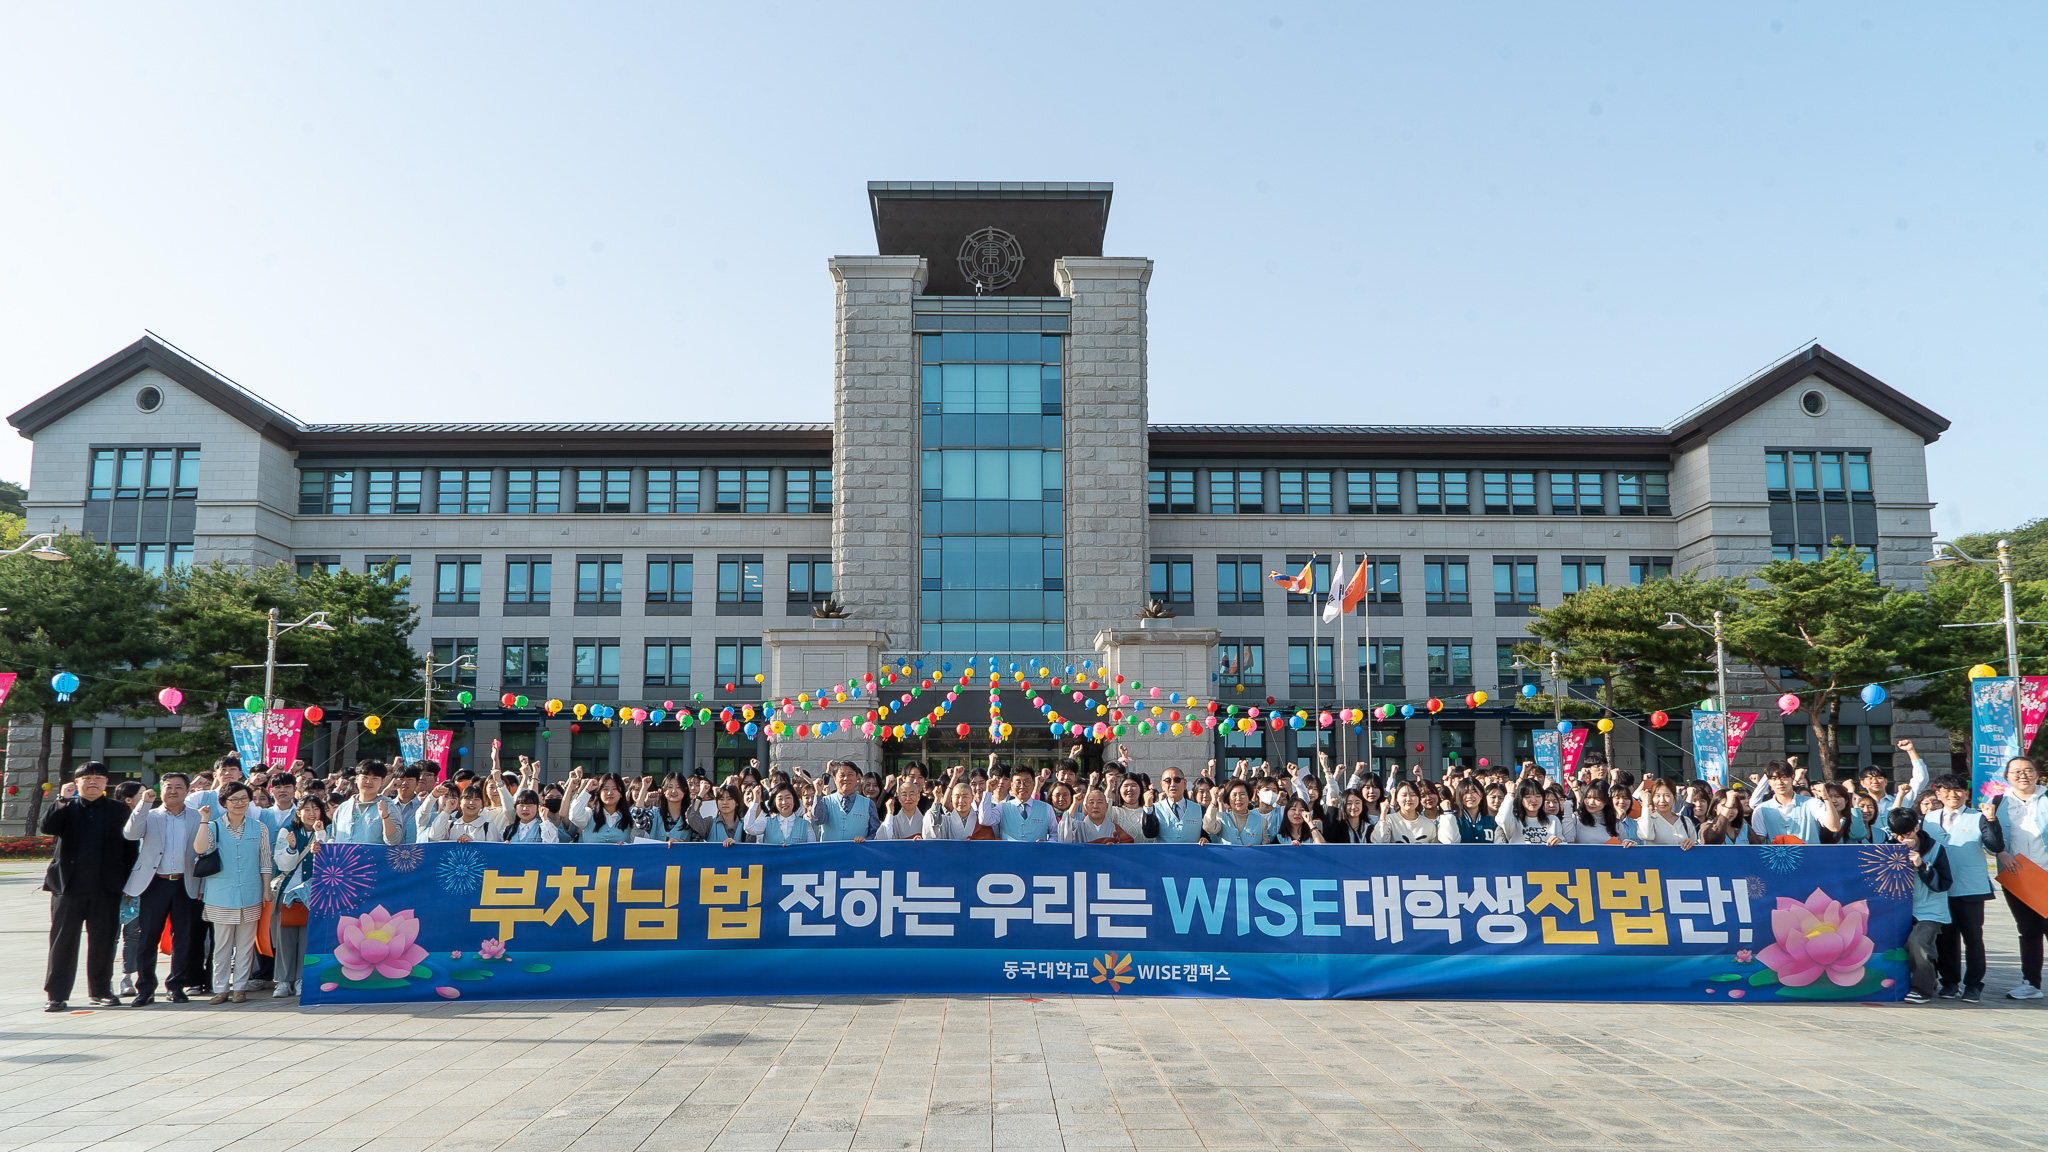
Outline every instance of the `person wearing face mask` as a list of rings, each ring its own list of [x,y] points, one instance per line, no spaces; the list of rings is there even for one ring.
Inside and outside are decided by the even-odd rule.
[[[1121,844],[1132,843],[1133,839],[1113,818],[1107,796],[1101,788],[1088,788],[1077,811],[1063,819],[1059,828],[1059,840],[1064,843],[1089,844]]]
[[[1272,828],[1266,815],[1252,805],[1250,783],[1241,779],[1228,780],[1203,816],[1203,829],[1211,843],[1241,846],[1255,846],[1271,843]]]
[[[1383,816],[1375,829],[1374,842],[1380,844],[1439,844],[1437,822],[1423,813],[1419,789],[1413,780],[1404,780],[1395,786],[1393,793],[1395,808]]]
[[[1948,893],[1949,921],[1940,934],[1937,945],[1941,998],[1979,1003],[1987,967],[1983,930],[1985,906],[1991,898],[1990,858],[2006,849],[2000,822],[1967,806],[1973,785],[1967,777],[1951,773],[1935,779],[1933,789],[1942,806],[1923,820],[1923,829],[1941,845],[1949,860],[1953,881]]]

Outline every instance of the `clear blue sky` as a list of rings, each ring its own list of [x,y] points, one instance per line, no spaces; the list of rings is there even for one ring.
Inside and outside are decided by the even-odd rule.
[[[0,323],[7,411],[153,329],[304,419],[829,419],[831,254],[874,251],[863,183],[871,179],[1113,180],[1109,252],[1153,257],[1151,375],[1153,419],[1662,424],[1813,337],[1956,423],[1930,454],[1938,530],[1999,528],[2048,511],[2023,445],[2040,442],[2048,327],[2048,5],[1916,5],[1804,3],[1688,5],[717,5],[8,5],[0,25]],[[0,474],[25,480],[28,443],[0,436]]]

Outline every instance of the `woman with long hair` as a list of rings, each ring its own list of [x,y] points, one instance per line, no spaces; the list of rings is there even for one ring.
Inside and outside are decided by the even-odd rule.
[[[624,783],[616,773],[608,773],[582,782],[582,788],[575,788],[578,769],[572,775],[572,793],[568,822],[579,829],[579,842],[595,844],[630,844],[636,839],[636,828],[631,804]]]
[[[1648,777],[1643,792],[1645,800],[1643,816],[1637,820],[1637,833],[1640,844],[1676,846],[1689,850],[1701,841],[1701,833],[1697,822],[1679,811],[1677,786],[1671,781],[1660,777]]]
[[[1501,842],[1502,838],[1496,814],[1485,807],[1485,793],[1474,779],[1462,779],[1454,787],[1455,804],[1438,816],[1438,841],[1447,844],[1487,844]]]
[[[689,795],[688,784],[680,773],[671,770],[665,773],[657,790],[646,799],[650,802],[635,811],[639,831],[648,839],[666,842],[684,842],[696,839],[686,814],[695,806]]]
[[[1496,811],[1496,822],[1505,843],[1554,846],[1566,843],[1562,822],[1549,808],[1552,797],[1539,778],[1524,777],[1510,800],[1506,799]]]
[[[1752,843],[1750,827],[1750,815],[1742,788],[1730,786],[1716,793],[1710,802],[1711,815],[1701,828],[1702,840],[1709,845],[1742,845]]]
[[[690,816],[692,827],[702,839],[729,847],[745,839],[741,796],[731,784],[712,789],[709,813],[701,808]]]
[[[1275,829],[1274,843],[1292,845],[1326,843],[1320,819],[1312,818],[1310,802],[1296,795],[1289,799],[1282,818]]]
[[[1624,821],[1617,817],[1606,785],[1594,782],[1581,789],[1574,817],[1566,821],[1566,840],[1576,844],[1606,844],[1617,841],[1625,847],[1634,845],[1633,827],[1624,827]]]
[[[1341,794],[1336,805],[1337,814],[1334,819],[1325,821],[1324,830],[1326,842],[1336,844],[1369,844],[1377,813],[1372,812],[1358,789],[1351,789]]]

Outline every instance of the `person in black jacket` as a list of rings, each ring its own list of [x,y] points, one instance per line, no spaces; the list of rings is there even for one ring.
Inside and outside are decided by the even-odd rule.
[[[47,1012],[64,1012],[75,981],[80,930],[87,933],[86,980],[91,1003],[101,1007],[122,1006],[112,987],[113,960],[120,941],[119,908],[123,889],[136,856],[136,845],[122,835],[131,810],[107,793],[108,775],[106,765],[91,761],[78,768],[59,803],[42,816],[40,832],[57,840],[43,888],[52,893],[52,918],[46,976]]]

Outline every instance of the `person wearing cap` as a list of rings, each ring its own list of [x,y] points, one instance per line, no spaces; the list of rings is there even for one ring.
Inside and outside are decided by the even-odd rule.
[[[137,849],[122,833],[130,814],[128,808],[108,794],[108,769],[100,762],[88,762],[77,768],[72,781],[63,788],[59,803],[44,813],[38,830],[56,841],[43,887],[53,895],[45,986],[48,1013],[67,1011],[76,976],[80,930],[87,936],[86,981],[91,1004],[102,1007],[122,1006],[113,989],[113,961],[120,942],[120,904]]]

